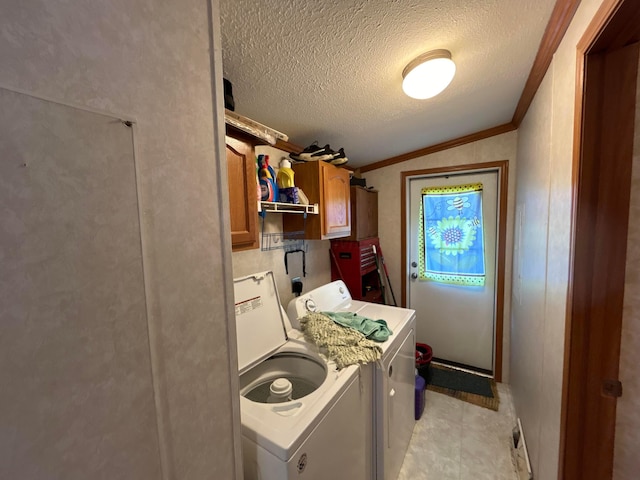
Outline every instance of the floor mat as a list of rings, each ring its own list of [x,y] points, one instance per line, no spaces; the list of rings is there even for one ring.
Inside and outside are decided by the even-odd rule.
[[[431,363],[431,377],[427,389],[440,393],[445,394],[464,401],[496,411],[499,409],[499,398],[497,388],[494,379],[462,371]]]

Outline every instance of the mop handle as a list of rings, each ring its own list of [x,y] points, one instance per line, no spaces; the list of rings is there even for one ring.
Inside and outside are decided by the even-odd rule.
[[[379,260],[376,247],[375,245],[372,245],[372,249],[374,256],[378,277],[380,284],[380,291],[381,289],[383,303],[386,305],[387,303],[384,282],[382,275],[381,268],[380,270]]]
[[[381,260],[387,280],[388,286],[392,296],[394,306],[397,306],[397,302],[393,290],[387,268],[386,263],[384,259],[383,253],[381,247],[380,250],[380,256]]]

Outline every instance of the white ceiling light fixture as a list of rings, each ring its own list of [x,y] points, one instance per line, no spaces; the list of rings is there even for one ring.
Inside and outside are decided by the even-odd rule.
[[[451,58],[451,53],[447,50],[443,49],[439,49],[423,53],[408,64],[402,72],[403,82],[402,87],[405,93],[409,96],[416,99],[426,99],[434,97],[443,91],[450,83],[455,75],[456,67]]]

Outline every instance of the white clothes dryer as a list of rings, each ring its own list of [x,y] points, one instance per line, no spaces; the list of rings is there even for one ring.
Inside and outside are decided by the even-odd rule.
[[[320,287],[292,300],[288,306],[288,314],[294,326],[299,327],[298,319],[302,317],[308,312],[351,312],[373,319],[384,319],[393,333],[388,340],[380,344],[383,352],[381,360],[371,369],[373,401],[369,408],[372,423],[370,449],[368,456],[371,460],[370,478],[378,480],[397,480],[415,425],[415,310],[353,300],[344,282],[338,280]]]
[[[358,413],[362,399],[358,366],[351,366],[338,371],[334,362],[326,361],[318,352],[317,347],[305,342],[301,332],[293,329],[280,303],[273,273],[269,271],[234,279],[236,327],[237,333],[244,475],[246,480],[324,480],[330,478],[367,480],[362,435],[358,429],[345,428]]]

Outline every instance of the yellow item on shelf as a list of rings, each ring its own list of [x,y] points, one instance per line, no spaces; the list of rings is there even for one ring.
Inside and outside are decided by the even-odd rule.
[[[280,167],[277,176],[277,184],[279,188],[290,188],[294,187],[294,172],[291,168],[291,164],[288,160],[284,159],[280,163]]]

